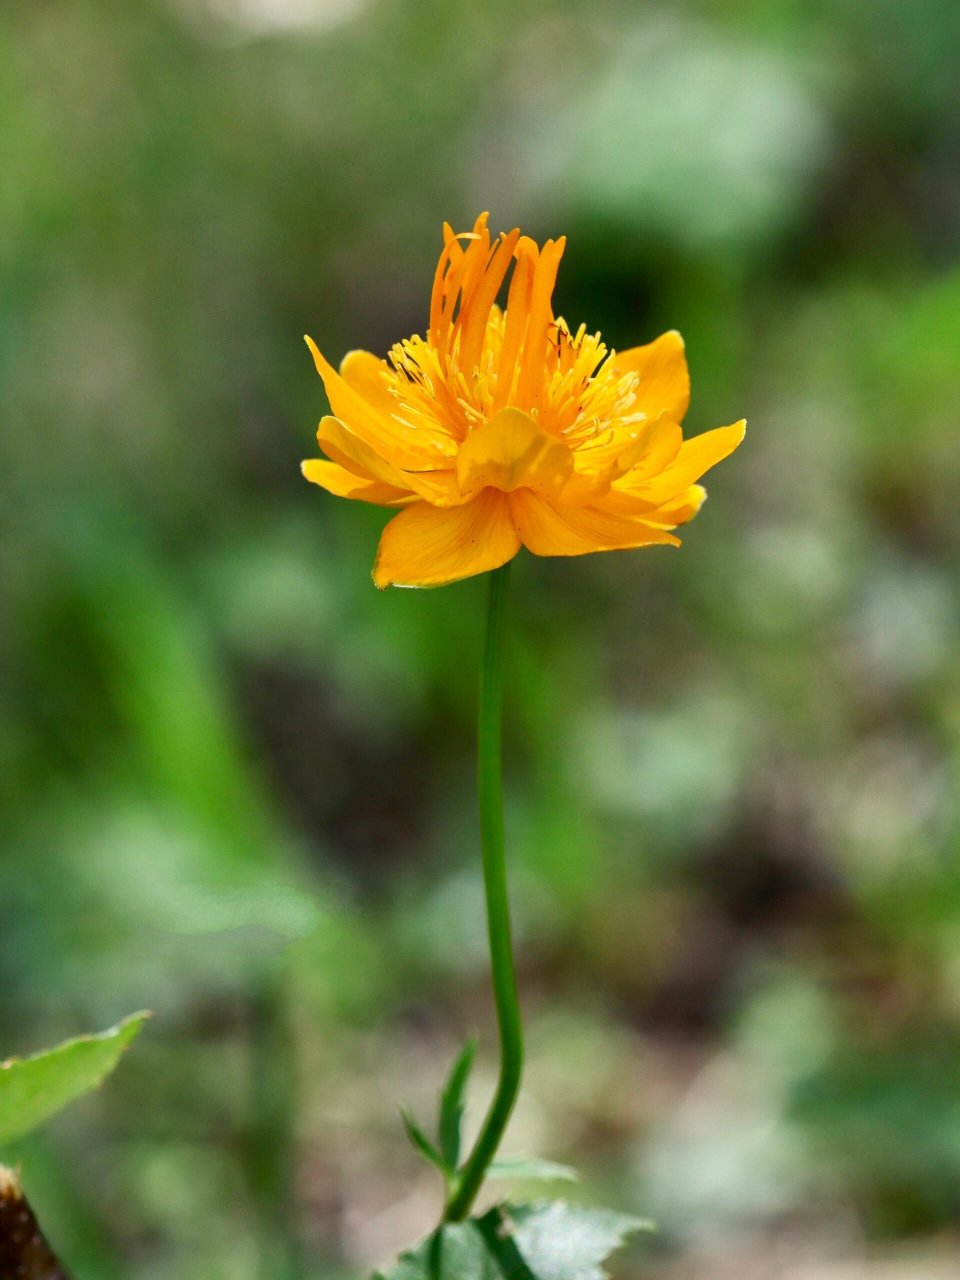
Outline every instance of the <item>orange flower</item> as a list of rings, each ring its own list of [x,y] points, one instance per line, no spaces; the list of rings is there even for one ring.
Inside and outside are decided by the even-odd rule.
[[[338,374],[307,337],[334,415],[321,420],[317,438],[326,458],[303,462],[304,477],[336,495],[402,509],[383,530],[373,572],[376,586],[437,586],[497,568],[525,546],[536,555],[566,556],[656,544],[680,545],[672,530],[695,516],[707,494],[695,481],[736,448],[744,436],[744,421],[684,441],[680,425],[689,402],[689,379],[681,336],[672,330],[649,344],[616,354],[582,326],[575,334],[552,310],[551,301],[565,238],[538,245],[515,229],[492,242],[484,213],[470,233],[456,235],[447,224],[433,287],[427,336],[404,339],[384,360],[361,350],[347,354]],[[505,310],[495,303],[512,265]]]

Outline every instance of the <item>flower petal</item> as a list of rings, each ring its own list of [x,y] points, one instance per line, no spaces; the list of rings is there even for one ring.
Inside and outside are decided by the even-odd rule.
[[[372,478],[384,484],[416,494],[425,500],[440,506],[458,505],[462,501],[453,471],[410,472],[401,470],[386,460],[338,419],[329,416],[322,419],[318,427],[317,438],[323,450],[334,462],[362,477]]]
[[[545,377],[545,360],[548,330],[553,321],[552,298],[560,262],[566,245],[566,237],[562,236],[555,240],[547,240],[539,251],[535,264],[528,311],[527,328],[523,343],[516,397],[516,404],[523,409],[531,408],[537,403],[544,389]]]
[[[635,443],[626,448],[617,461],[622,473],[630,472],[636,480],[645,477],[653,477],[660,474],[678,458],[683,446],[682,430],[676,421],[665,415],[648,423],[645,430],[640,432]]]
[[[438,428],[411,427],[399,421],[383,408],[382,393],[385,389],[373,384],[373,400],[368,398],[372,371],[366,358],[369,353],[352,353],[354,360],[349,363],[350,381],[336,372],[310,338],[306,337],[306,341],[323,382],[334,415],[343,421],[355,435],[398,467],[416,470],[441,466],[456,454],[456,443],[450,434]],[[363,382],[364,390],[358,390],[357,379]]]
[[[457,477],[462,497],[466,500],[488,486],[508,493],[521,486],[557,493],[573,470],[573,457],[570,450],[555,438],[547,435],[530,416],[516,409],[507,407],[470,433],[460,448],[457,459]]]
[[[613,358],[613,366],[617,373],[637,372],[640,379],[636,392],[635,410],[654,418],[666,414],[678,423],[682,421],[689,404],[690,394],[690,382],[683,338],[677,331],[668,331],[649,344],[618,353]]]
[[[745,418],[731,425],[714,429],[684,441],[675,463],[669,468],[672,478],[680,474],[688,476],[691,483],[701,477],[708,470],[731,454],[744,439],[746,427]]]
[[[708,470],[732,453],[744,439],[746,424],[744,419],[732,425],[715,429],[684,441],[677,458],[658,475],[651,476],[640,473],[629,472],[615,486],[616,490],[659,506],[684,492]]]
[[[336,496],[364,501],[383,506],[395,506],[417,501],[417,496],[405,490],[378,482],[369,477],[363,477],[330,461],[318,459],[309,459],[300,464],[302,473],[307,480],[318,485]]]
[[[497,568],[514,557],[521,544],[510,515],[509,500],[496,490],[487,489],[472,501],[456,508],[440,509],[423,502],[417,502],[392,519],[383,531],[373,571],[374,582],[381,589],[391,585],[424,587],[442,585]]]
[[[317,431],[317,440],[324,452],[339,465],[361,476],[371,478],[402,488],[401,471],[337,418],[327,416],[321,419]]]
[[[642,520],[604,511],[595,506],[561,507],[527,490],[519,490],[508,499],[521,542],[533,553],[542,556],[571,556],[600,551],[631,548],[651,544],[679,545],[679,538]]]
[[[576,502],[580,495],[605,493],[611,484],[629,471],[635,480],[660,473],[678,456],[683,440],[681,427],[665,415],[627,431],[621,427],[582,444],[574,453],[575,474],[564,491],[564,499]]]
[[[696,515],[706,498],[707,492],[701,485],[694,485],[660,502],[647,496],[638,496],[615,488],[598,500],[597,505],[607,512],[626,518],[638,518],[656,527],[672,529],[687,522]]]
[[[671,529],[689,522],[699,511],[707,497],[707,491],[703,486],[696,484],[689,487],[684,494],[643,517],[651,523]]]
[[[363,397],[371,406],[385,416],[390,417],[396,409],[398,403],[390,393],[391,368],[384,360],[365,350],[357,349],[347,353],[341,362],[339,373],[344,382]]]

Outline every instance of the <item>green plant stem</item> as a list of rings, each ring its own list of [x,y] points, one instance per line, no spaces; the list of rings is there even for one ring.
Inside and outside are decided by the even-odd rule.
[[[480,682],[478,744],[478,773],[483,869],[493,986],[500,1040],[501,1059],[498,1086],[474,1148],[458,1176],[446,1205],[445,1220],[455,1222],[467,1218],[501,1141],[519,1091],[524,1059],[523,1032],[512,943],[505,852],[501,752],[501,695],[506,603],[510,563],[490,574],[485,643]]]
[[[262,962],[253,979],[250,1006],[250,1129],[248,1139],[248,1177],[259,1224],[260,1274],[263,1280],[300,1280],[304,1273],[297,1229],[293,1187],[294,1141],[294,1114],[296,1098],[295,1067],[289,1021],[287,987],[282,957],[273,957]]]

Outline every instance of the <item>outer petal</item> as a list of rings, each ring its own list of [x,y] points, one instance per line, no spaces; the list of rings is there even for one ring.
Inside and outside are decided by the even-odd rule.
[[[618,460],[621,475],[629,472],[636,478],[656,476],[661,473],[677,459],[683,447],[682,430],[676,421],[665,415],[650,422],[634,444],[624,451]]]
[[[394,397],[390,393],[390,368],[384,360],[367,351],[358,349],[348,352],[341,361],[339,373],[344,382],[363,397],[374,408],[389,419],[397,407]]]
[[[521,541],[532,553],[543,556],[574,556],[593,552],[632,548],[650,544],[679,545],[679,539],[662,528],[657,528],[638,518],[625,517],[593,506],[573,507],[559,506],[527,490],[519,490],[509,498],[514,521]]]
[[[652,476],[630,472],[616,486],[618,491],[640,498],[658,506],[682,493],[707,471],[734,451],[744,438],[746,423],[742,420],[734,424],[709,431],[684,442],[674,462],[657,475]]]
[[[400,470],[337,418],[328,416],[320,420],[317,432],[317,440],[324,452],[341,466],[363,477],[372,478],[397,487],[403,487]]]
[[[729,426],[717,428],[684,441],[676,461],[669,469],[671,481],[681,475],[691,483],[699,478],[708,470],[731,454],[744,439],[747,422],[743,419]]]
[[[453,471],[419,472],[404,472],[382,457],[379,453],[336,418],[326,416],[319,424],[317,438],[325,453],[344,468],[366,478],[373,478],[384,484],[416,494],[425,500],[440,506],[458,505],[461,500]]]
[[[628,518],[638,518],[657,527],[671,529],[686,523],[696,515],[708,495],[701,485],[694,485],[660,503],[645,497],[640,497],[614,489],[597,502],[604,511]]]
[[[571,450],[555,438],[546,434],[530,416],[514,408],[504,408],[467,436],[460,448],[457,459],[457,476],[461,494],[466,500],[488,486],[508,493],[522,486],[556,494],[570,475],[574,465]]]
[[[643,517],[653,524],[668,528],[675,528],[688,522],[697,514],[707,497],[707,490],[702,486],[698,484],[689,487],[684,494]]]
[[[318,485],[336,496],[359,500],[383,506],[405,505],[418,499],[408,491],[375,481],[370,477],[363,477],[332,462],[319,459],[310,459],[301,464],[302,473],[307,480]]]
[[[614,369],[619,373],[636,372],[640,378],[636,394],[636,410],[655,418],[665,413],[676,422],[681,423],[689,405],[690,383],[683,340],[678,331],[668,331],[649,344],[618,353],[613,358]]]
[[[637,430],[628,433],[621,429],[585,443],[574,452],[575,473],[563,492],[564,500],[586,502],[591,493],[598,495],[606,492],[611,484],[630,471],[635,479],[660,473],[676,459],[682,446],[682,431],[678,424],[664,415],[639,426]]]
[[[334,414],[348,425],[351,431],[396,466],[416,470],[441,466],[456,455],[456,443],[450,435],[440,429],[413,428],[400,422],[384,409],[380,392],[384,389],[374,390],[374,400],[366,398],[370,389],[367,385],[372,373],[367,360],[356,352],[344,363],[351,374],[360,372],[364,390],[358,390],[355,376],[349,381],[335,371],[310,338],[305,337],[323,382]]]
[[[510,514],[509,499],[496,490],[486,489],[474,500],[456,508],[440,509],[419,501],[389,521],[381,537],[373,572],[374,582],[381,589],[390,585],[427,587],[442,585],[497,568],[511,559],[519,550],[520,542]]]

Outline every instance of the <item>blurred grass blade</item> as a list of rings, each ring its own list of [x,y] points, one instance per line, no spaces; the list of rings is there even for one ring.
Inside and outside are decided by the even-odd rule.
[[[440,1148],[445,1163],[452,1170],[456,1169],[460,1156],[462,1125],[465,1108],[464,1096],[475,1056],[476,1040],[469,1039],[454,1064],[441,1095],[439,1126]]]
[[[0,1065],[0,1144],[12,1142],[33,1130],[78,1097],[97,1088],[116,1066],[123,1052],[136,1037],[149,1014],[141,1011],[102,1033],[69,1040],[54,1048],[23,1059],[12,1059]]]

